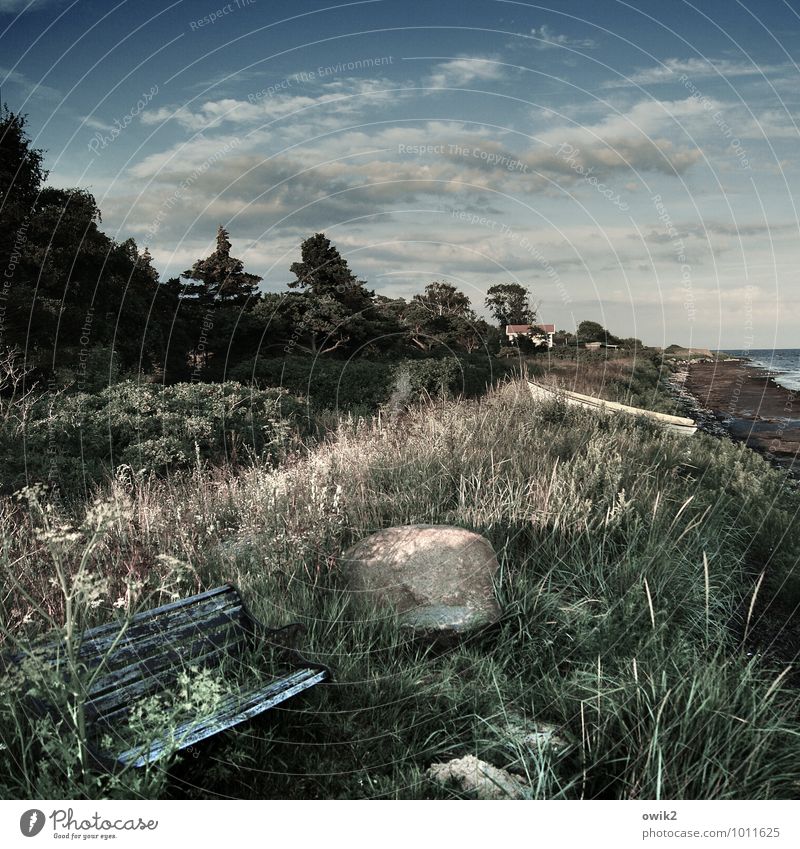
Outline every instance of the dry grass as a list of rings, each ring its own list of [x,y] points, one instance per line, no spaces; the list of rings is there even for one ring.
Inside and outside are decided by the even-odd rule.
[[[101,581],[103,595],[84,593],[79,622],[106,621],[127,607],[142,606],[229,580],[237,583],[255,612],[267,622],[306,621],[312,652],[335,668],[338,682],[296,708],[212,742],[198,762],[186,758],[170,772],[113,786],[66,769],[40,751],[59,751],[55,733],[43,731],[38,759],[20,741],[31,731],[18,701],[9,697],[1,719],[3,795],[233,795],[259,797],[410,797],[443,795],[423,777],[431,763],[471,754],[524,776],[536,798],[772,798],[792,795],[800,778],[796,689],[764,658],[744,655],[730,625],[767,567],[758,598],[795,579],[799,546],[792,520],[800,504],[783,477],[751,452],[702,436],[687,440],[637,421],[533,402],[524,386],[510,382],[478,401],[443,401],[420,406],[393,420],[344,419],[325,443],[294,455],[280,467],[200,469],[167,479],[121,473],[101,489],[110,519],[86,560],[89,521],[83,510],[5,499],[0,514],[6,576],[2,625],[9,641],[63,622],[65,589],[52,583],[56,552],[70,588],[81,568]],[[354,540],[389,525],[430,522],[460,525],[488,536],[503,566],[497,589],[505,614],[498,633],[438,657],[401,643],[386,619],[353,604],[339,583],[337,556]],[[509,714],[561,728],[572,744],[564,751],[518,750],[501,736]]]

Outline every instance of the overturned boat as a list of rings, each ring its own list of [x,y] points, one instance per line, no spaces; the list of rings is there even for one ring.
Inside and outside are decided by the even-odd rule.
[[[690,418],[661,413],[631,406],[559,388],[545,386],[528,380],[529,388],[534,398],[545,401],[561,399],[570,405],[583,407],[589,409],[619,412],[644,417],[662,424],[669,430],[686,435],[693,435],[698,429],[694,421]]]

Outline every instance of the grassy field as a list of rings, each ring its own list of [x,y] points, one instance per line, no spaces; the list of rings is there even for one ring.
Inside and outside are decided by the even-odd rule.
[[[157,768],[109,779],[80,770],[80,740],[52,722],[33,720],[22,704],[23,684],[6,676],[0,706],[0,795],[6,798],[43,797],[447,798],[459,793],[433,785],[424,775],[431,764],[470,753],[528,778],[530,798],[703,799],[796,797],[800,788],[799,684],[783,651],[753,641],[767,618],[788,614],[800,600],[800,534],[794,526],[800,499],[785,477],[749,450],[702,435],[690,438],[667,434],[643,421],[533,403],[522,384],[508,382],[480,399],[424,403],[396,418],[343,419],[323,443],[295,451],[278,467],[204,467],[162,479],[124,470],[100,490],[94,506],[50,505],[36,492],[0,502],[4,586],[2,612],[6,646],[48,628],[100,623],[136,606],[146,607],[230,580],[237,583],[254,612],[271,625],[300,620],[308,626],[307,652],[335,668],[336,681]],[[348,544],[379,528],[406,523],[446,523],[473,529],[491,539],[501,563],[496,592],[505,613],[499,627],[450,652],[435,654],[402,641],[385,615],[354,604],[342,587],[336,561]],[[555,724],[569,745],[556,749],[510,743],[506,726],[522,722]],[[661,394],[643,375],[641,393]],[[588,377],[570,388],[598,389]]]
[[[525,369],[530,378],[572,391],[602,397],[608,400],[665,413],[682,413],[666,381],[672,372],[653,349],[643,349],[636,353],[625,351],[591,351],[579,348],[556,348],[525,359]]]

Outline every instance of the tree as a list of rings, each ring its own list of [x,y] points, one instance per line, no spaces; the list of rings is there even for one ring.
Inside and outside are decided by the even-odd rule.
[[[349,268],[347,262],[323,233],[318,233],[303,242],[301,246],[301,262],[294,262],[289,269],[297,277],[287,285],[292,288],[300,288],[305,292],[318,298],[328,297],[345,306],[351,314],[374,306],[374,293],[366,289],[365,282],[358,279]]]
[[[426,286],[424,294],[414,295],[414,300],[424,306],[438,316],[449,316],[465,318],[471,313],[471,305],[469,297],[450,283],[434,281]]]
[[[485,304],[501,328],[510,324],[530,324],[535,322],[537,317],[535,308],[530,305],[530,294],[527,288],[517,283],[496,284],[488,289]]]
[[[242,305],[254,305],[257,287],[262,278],[244,271],[242,261],[230,255],[231,245],[228,233],[221,224],[218,229],[215,251],[207,258],[196,262],[191,268],[183,272],[181,277],[198,282],[185,286],[185,296],[195,299],[200,306],[209,306],[219,304]]]
[[[577,328],[577,337],[580,344],[595,342],[599,342],[603,344],[619,344],[620,340],[611,334],[599,323],[592,321],[582,321]]]
[[[470,316],[456,319],[454,323],[453,335],[458,344],[470,353],[482,347],[488,347],[493,342],[497,332],[493,327],[470,311]]]
[[[344,305],[329,295],[323,295],[316,297],[303,293],[291,293],[286,296],[281,309],[291,328],[291,335],[285,349],[286,353],[291,353],[294,348],[314,356],[318,356],[330,353],[347,345],[351,340],[351,332],[358,332],[357,321]]]
[[[413,300],[405,306],[400,319],[407,330],[409,341],[419,349],[426,352],[446,342],[446,338],[450,328],[446,317],[439,314],[428,305],[417,299],[421,296],[415,296]]]
[[[553,338],[554,344],[557,347],[562,347],[575,346],[577,342],[577,338],[572,332],[562,329],[556,331]]]
[[[290,282],[288,287],[302,290],[286,299],[285,309],[288,313],[292,326],[290,345],[316,355],[334,351],[377,350],[392,346],[397,334],[397,325],[385,311],[377,309],[374,293],[366,288],[365,282],[357,278],[349,268],[347,262],[324,234],[318,233],[303,242],[301,246],[301,261],[293,263],[290,269],[296,279]]]
[[[42,167],[43,152],[30,146],[30,140],[25,130],[26,116],[16,114],[9,111],[5,104],[0,113],[0,237],[4,248],[7,240],[14,241],[14,233],[31,212],[47,173]]]

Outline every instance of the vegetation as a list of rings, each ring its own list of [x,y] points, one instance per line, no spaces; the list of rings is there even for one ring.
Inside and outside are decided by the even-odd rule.
[[[5,796],[162,795],[339,798],[438,796],[444,794],[423,777],[429,764],[471,752],[529,775],[533,798],[772,798],[796,796],[800,771],[796,684],[770,654],[755,653],[747,640],[771,595],[800,601],[797,565],[800,548],[791,520],[800,504],[782,476],[749,450],[703,436],[688,441],[642,423],[532,402],[519,384],[509,383],[481,399],[420,406],[396,424],[343,419],[335,436],[289,466],[198,469],[164,479],[125,473],[104,486],[100,507],[65,509],[28,500],[4,502],[1,524],[8,591],[3,604],[3,630],[14,639],[54,625],[63,629],[64,592],[83,592],[71,619],[89,623],[106,621],[122,610],[233,579],[261,618],[278,624],[298,618],[310,627],[310,651],[336,669],[337,682],[289,709],[208,743],[198,760],[184,754],[170,768],[105,780],[77,768],[77,740],[63,728],[36,726],[20,705],[20,685],[4,682],[1,760]],[[421,647],[402,644],[387,619],[353,604],[339,584],[336,559],[349,544],[377,527],[414,522],[456,524],[486,534],[500,554],[502,569],[497,589],[505,614],[499,630],[443,655],[432,656]],[[571,742],[564,752],[508,745],[502,729],[520,718],[556,724]],[[111,516],[97,542],[91,542],[98,509]]]
[[[627,350],[613,351],[592,351],[579,348],[552,349],[547,355],[525,358],[526,372],[531,378],[569,390],[655,411],[680,415],[684,414],[668,382],[671,370],[663,361],[661,355],[651,349],[644,349],[635,354]]]
[[[437,280],[409,300],[377,297],[321,232],[303,242],[286,292],[259,295],[222,226],[213,252],[178,278],[160,283],[148,251],[102,234],[95,198],[83,191],[45,188],[42,153],[29,148],[22,119],[5,111],[0,128],[0,256],[12,272],[0,323],[0,540],[2,653],[27,652],[43,634],[63,637],[65,651],[57,666],[3,664],[0,680],[0,796],[7,798],[192,797],[314,798],[452,797],[424,776],[431,763],[472,753],[527,777],[531,798],[791,798],[800,788],[797,674],[787,667],[797,649],[770,640],[800,602],[800,538],[792,524],[800,498],[785,476],[748,449],[702,435],[687,440],[643,421],[532,401],[524,381],[507,378],[510,370],[615,400],[672,412],[675,404],[663,383],[661,359],[633,339],[625,352],[585,351],[586,323],[559,348],[526,357],[517,346],[500,350],[503,323],[535,321],[528,291],[518,283],[493,286],[486,301],[499,327],[478,318],[465,294]],[[85,676],[77,652],[84,629],[226,581],[234,581],[257,616],[275,626],[299,619],[308,625],[308,652],[335,668],[336,682],[144,772],[99,775],[86,765]],[[497,628],[442,654],[403,641],[391,620],[346,594],[336,565],[348,545],[378,528],[409,523],[447,523],[475,530],[493,542],[501,563],[496,590],[504,612]],[[557,748],[512,742],[507,727],[527,722],[556,725],[567,744]],[[187,677],[179,685],[189,712],[215,695],[213,683]],[[30,710],[30,699],[44,697],[56,707],[44,716]]]

